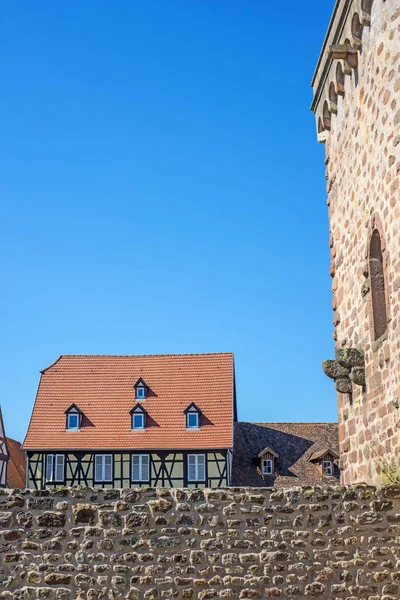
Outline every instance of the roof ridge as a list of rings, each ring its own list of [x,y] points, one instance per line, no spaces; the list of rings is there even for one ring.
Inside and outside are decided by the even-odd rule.
[[[52,363],[47,367],[39,371],[42,375],[44,373],[56,364],[63,358],[76,358],[80,357],[91,358],[130,358],[173,357],[210,356],[230,356],[234,357],[234,352],[211,352],[207,353],[181,353],[159,354],[62,354]]]
[[[233,352],[205,352],[203,353],[173,353],[139,354],[63,354],[58,358],[67,357],[82,357],[80,356],[89,357],[134,357],[173,356],[193,356],[216,355],[233,355]]]

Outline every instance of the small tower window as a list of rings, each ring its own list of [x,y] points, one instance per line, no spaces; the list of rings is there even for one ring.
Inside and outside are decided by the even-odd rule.
[[[370,279],[372,302],[373,321],[374,331],[374,339],[377,340],[386,332],[387,326],[386,298],[385,291],[384,271],[381,239],[378,230],[376,228],[371,235],[369,262]]]
[[[147,396],[147,393],[148,387],[142,378],[139,378],[134,387],[135,387],[135,399],[140,400],[145,400]]]
[[[323,463],[323,474],[329,476],[333,475],[333,465],[332,461],[328,460],[324,460]]]
[[[73,431],[79,431],[81,426],[82,418],[83,414],[81,410],[73,403],[65,412],[66,416],[66,429]]]
[[[200,429],[200,420],[201,410],[193,403],[186,408],[184,412],[186,415],[186,429]]]

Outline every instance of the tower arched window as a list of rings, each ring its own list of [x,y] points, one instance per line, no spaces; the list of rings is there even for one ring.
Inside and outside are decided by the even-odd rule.
[[[385,291],[384,270],[381,239],[379,232],[376,228],[372,234],[370,243],[369,264],[370,279],[372,303],[374,334],[375,341],[382,336],[387,330],[387,322],[386,299]]]

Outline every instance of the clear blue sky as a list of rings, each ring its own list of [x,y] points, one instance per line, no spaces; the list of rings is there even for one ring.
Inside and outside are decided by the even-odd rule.
[[[134,354],[230,351],[235,352],[239,419],[257,421],[316,421],[337,419],[334,386],[323,374],[320,361],[333,355],[327,211],[324,172],[324,149],[316,141],[314,118],[309,109],[312,97],[310,82],[333,6],[333,0],[272,2],[264,0],[185,0],[30,2],[23,0],[3,5],[0,50],[2,56],[1,193],[0,248],[2,260],[0,395],[8,436],[23,440],[39,380],[39,372],[64,353]]]

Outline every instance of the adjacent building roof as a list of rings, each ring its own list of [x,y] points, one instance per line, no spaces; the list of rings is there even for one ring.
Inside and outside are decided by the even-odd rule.
[[[26,458],[21,446],[21,443],[8,437],[6,439],[10,457],[7,468],[7,488],[15,488],[22,489],[26,487]]]
[[[232,447],[233,429],[233,420],[236,414],[234,375],[234,359],[232,353],[156,355],[128,356],[63,355],[42,373],[30,423],[23,447],[28,450],[135,449],[219,449]],[[135,383],[142,377],[148,387],[146,400],[140,400],[148,413],[145,431],[131,430],[130,410],[140,401],[135,400]],[[81,431],[66,431],[65,411],[74,402],[83,413]],[[184,411],[193,401],[202,411],[200,430],[187,430]]]
[[[232,477],[232,486],[260,486],[273,485],[279,487],[291,485],[304,485],[321,483],[321,471],[316,464],[310,461],[311,457],[319,451],[330,449],[338,455],[338,425],[334,423],[251,423],[239,422],[234,425],[234,443]],[[276,476],[261,476],[257,470],[261,459],[257,456],[267,447],[271,449],[279,456],[275,460],[275,466]],[[335,476],[339,478],[339,471],[335,467]]]

